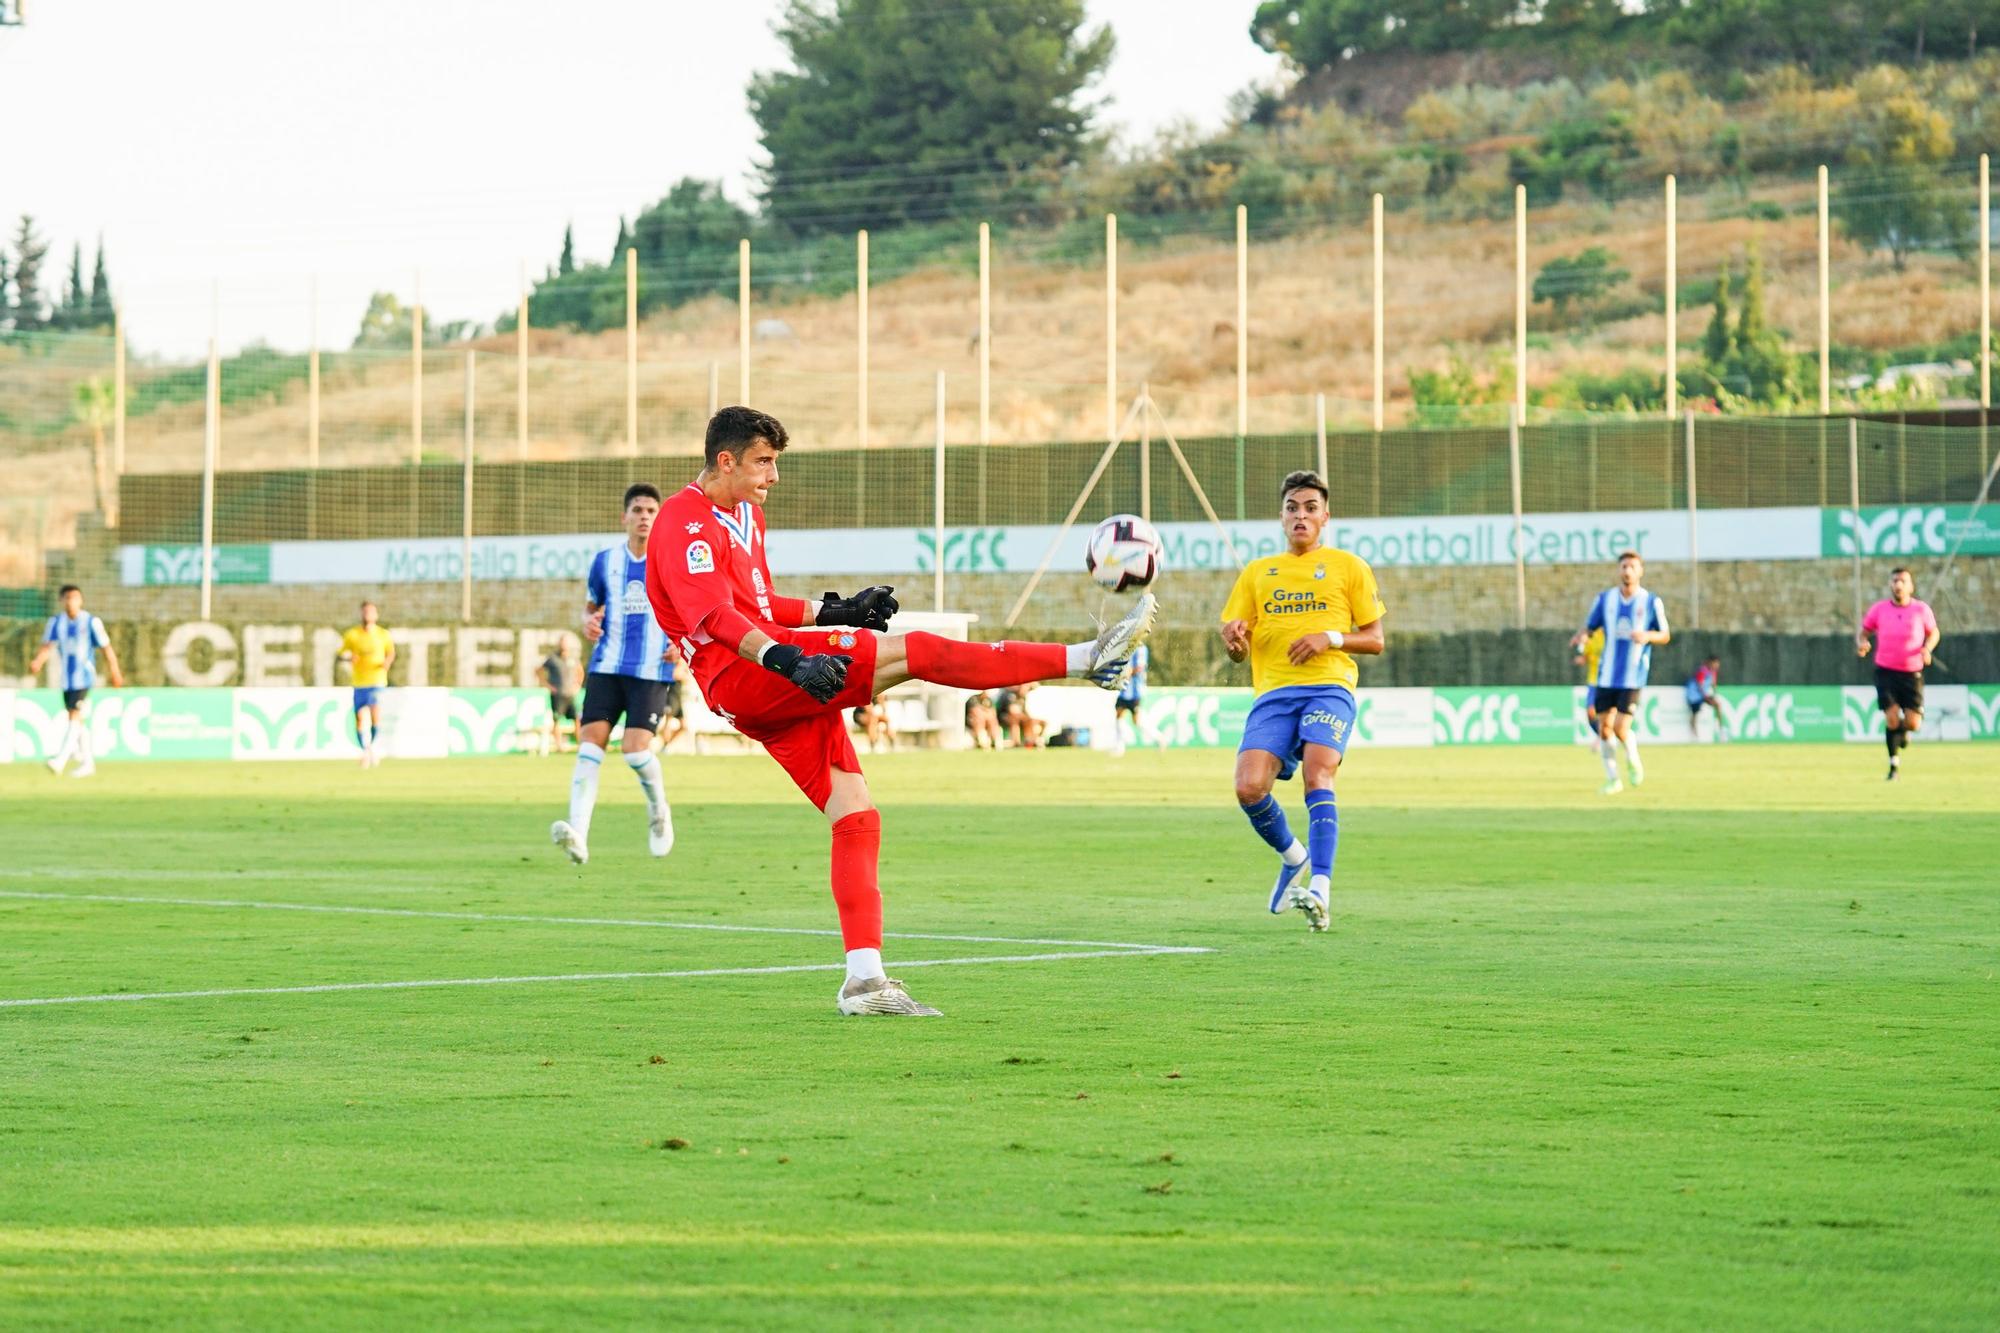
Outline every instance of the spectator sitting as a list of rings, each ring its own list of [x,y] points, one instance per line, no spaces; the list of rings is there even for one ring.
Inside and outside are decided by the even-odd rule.
[[[1029,683],[1001,691],[994,702],[999,724],[1007,738],[1017,747],[1034,748],[1039,745],[1046,724],[1031,715],[1025,705],[1026,697],[1035,686]]]
[[[979,692],[968,697],[965,707],[965,723],[974,748],[1000,749],[1003,743],[1003,736],[993,698],[989,693]]]

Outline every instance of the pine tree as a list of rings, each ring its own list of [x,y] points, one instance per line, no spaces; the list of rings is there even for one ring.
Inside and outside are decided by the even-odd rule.
[[[71,331],[83,328],[87,321],[88,299],[83,273],[80,242],[73,246],[72,261],[62,297],[51,323],[57,329]]]
[[[14,247],[15,253],[14,285],[15,289],[14,326],[16,331],[30,332],[39,330],[47,326],[39,283],[41,265],[47,253],[47,242],[36,233],[31,215],[22,214],[17,228]]]
[[[0,329],[5,329],[11,325],[12,305],[10,290],[11,270],[4,250],[0,250]]]
[[[568,275],[575,271],[573,236],[573,226],[566,226],[557,271],[559,275]]]
[[[89,326],[96,328],[111,328],[115,320],[115,306],[108,279],[103,241],[99,238],[89,297]]]
[[[1736,331],[1736,346],[1746,349],[1756,345],[1762,341],[1766,326],[1763,270],[1760,248],[1753,244],[1749,253],[1742,308]]]
[[[1730,326],[1730,301],[1731,279],[1729,266],[1725,260],[1719,276],[1715,294],[1713,314],[1704,335],[1703,352],[1713,374],[1728,360],[1732,350],[1733,338]]]

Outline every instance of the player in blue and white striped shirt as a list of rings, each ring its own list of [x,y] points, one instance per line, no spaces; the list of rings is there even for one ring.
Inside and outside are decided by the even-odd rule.
[[[649,483],[635,483],[625,491],[623,517],[626,540],[595,555],[588,574],[583,636],[595,644],[588,660],[568,818],[551,824],[551,839],[579,866],[588,860],[588,837],[605,750],[613,725],[623,718],[622,754],[643,788],[649,811],[649,848],[656,858],[669,854],[673,840],[670,810],[664,794],[663,771],[651,744],[668,710],[675,665],[668,639],[655,618],[646,589],[646,544],[661,505],[660,491]]]
[[[46,764],[54,774],[61,775],[73,754],[79,762],[72,777],[87,777],[96,772],[88,728],[83,716],[86,699],[97,678],[95,656],[100,649],[105,656],[108,679],[113,687],[123,686],[123,674],[102,619],[83,610],[81,589],[67,584],[59,592],[60,612],[49,619],[41,644],[29,663],[29,676],[37,674],[53,654],[58,657],[67,725],[60,746]]]
[[[1616,758],[1622,745],[1632,786],[1642,785],[1644,773],[1631,723],[1647,681],[1652,647],[1670,642],[1670,631],[1663,600],[1642,586],[1643,560],[1636,551],[1625,551],[1619,557],[1619,584],[1596,596],[1584,626],[1571,640],[1571,647],[1580,647],[1594,629],[1604,631],[1604,644],[1595,681],[1601,755],[1606,775],[1603,794],[1615,794],[1623,790]]]

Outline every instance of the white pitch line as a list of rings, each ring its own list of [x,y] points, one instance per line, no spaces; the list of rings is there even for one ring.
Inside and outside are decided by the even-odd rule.
[[[491,922],[635,928],[832,937],[840,935],[837,930],[698,922],[486,913],[351,905],[291,903],[250,900],[218,900],[156,896],[0,890],[0,899],[172,906]],[[1190,951],[1179,947],[1139,943],[886,931],[883,938],[927,941],[1033,945],[1152,953]]]
[[[845,971],[844,963],[512,976],[500,977],[330,983],[287,987],[260,987],[0,999],[0,1008],[34,1007],[161,1000],[321,994],[345,992],[403,990],[654,979],[674,979]],[[994,964],[1054,962],[1098,958],[1210,953],[1210,949],[1183,945],[1055,953],[897,961],[896,969]]]

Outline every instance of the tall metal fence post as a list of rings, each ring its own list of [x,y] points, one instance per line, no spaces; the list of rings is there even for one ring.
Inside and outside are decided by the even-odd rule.
[[[1119,428],[1119,407],[1117,389],[1117,219],[1115,213],[1106,212],[1105,219],[1106,301],[1106,421],[1108,442],[1116,442]]]
[[[1831,398],[1830,357],[1830,234],[1828,168],[1821,164],[1817,173],[1818,317],[1818,364],[1819,412],[1823,416],[1830,412]]]
[[[199,605],[201,620],[210,620],[212,615],[214,487],[219,453],[219,385],[220,373],[217,341],[210,337],[205,398],[205,421],[201,502],[201,559]]]
[[[464,410],[462,464],[461,522],[461,623],[470,624],[472,617],[472,580],[473,502],[475,455],[476,397],[475,351],[467,349],[464,359]]]
[[[944,559],[946,435],[946,376],[944,370],[937,370],[935,380],[935,410],[933,520],[934,611],[942,612],[945,608],[945,563]]]
[[[1520,420],[1525,423],[1528,407],[1527,389],[1528,369],[1527,326],[1529,288],[1527,273],[1528,267],[1527,236],[1527,190],[1525,184],[1516,184],[1515,195],[1515,406]]]
[[[528,460],[528,372],[530,311],[525,268],[524,263],[521,270],[517,312],[516,365],[516,461],[524,463]]]
[[[113,428],[113,478],[122,476],[125,468],[126,428],[126,343],[121,309],[114,308]]]
[[[1980,247],[1979,276],[1980,306],[1980,400],[1981,407],[1980,444],[1981,476],[1986,474],[1988,451],[1988,432],[1990,428],[1992,343],[1991,248],[1992,236],[1990,170],[1989,154],[1981,154],[1979,160],[1979,225]]]
[[[1700,629],[1700,595],[1701,589],[1698,535],[1696,449],[1696,413],[1691,408],[1685,412],[1685,454],[1689,556],[1691,587],[1689,628]]]
[[[1379,438],[1385,423],[1384,384],[1384,337],[1385,329],[1383,196],[1377,192],[1371,199],[1372,240],[1372,421],[1379,452]]]
[[[422,462],[423,436],[423,351],[424,315],[419,276],[411,312],[411,354],[412,376],[411,411],[411,464],[416,465]],[[413,484],[412,493],[414,502],[416,490]]]
[[[1665,341],[1664,351],[1665,371],[1664,400],[1668,417],[1675,415],[1678,393],[1678,335],[1677,180],[1672,173],[1665,177],[1664,191],[1665,227],[1664,289]]]
[[[713,360],[709,363],[707,395],[707,417],[712,418],[719,409],[719,363]]]
[[[1140,517],[1150,522],[1152,517],[1151,446],[1151,429],[1152,413],[1149,382],[1142,382],[1140,396],[1145,407],[1140,414],[1140,438],[1139,461],[1140,493]]]
[[[1236,417],[1235,425],[1236,517],[1239,522],[1245,518],[1244,476],[1248,412],[1248,341],[1247,330],[1248,308],[1248,266],[1247,207],[1239,203],[1236,212]]]
[[[991,314],[990,225],[982,220],[978,232],[979,293],[979,418],[977,442],[981,447],[990,444],[990,368]]]
[[[857,409],[857,447],[865,449],[869,442],[869,233],[865,228],[856,232],[857,358],[856,381]]]
[[[1527,602],[1525,576],[1525,562],[1522,541],[1523,518],[1521,449],[1521,409],[1518,402],[1510,405],[1508,434],[1512,517],[1512,546],[1514,566],[1516,629],[1525,629],[1527,621]]]
[[[1315,458],[1317,473],[1325,481],[1329,476],[1326,417],[1326,395],[1321,392],[1315,394],[1315,439],[1316,445]]]
[[[1861,619],[1863,602],[1862,579],[1862,550],[1860,508],[1859,452],[1858,448],[1859,420],[1851,415],[1848,419],[1848,462],[1850,479],[1849,496],[1851,519],[1850,531],[1853,554],[1853,597],[1854,623],[1858,625]]]
[[[748,406],[750,399],[750,354],[751,338],[750,303],[751,241],[746,237],[739,240],[738,308],[739,356],[739,404]]]
[[[635,456],[639,453],[638,434],[638,269],[636,247],[628,247],[625,254],[626,318],[626,444],[628,454]]]

